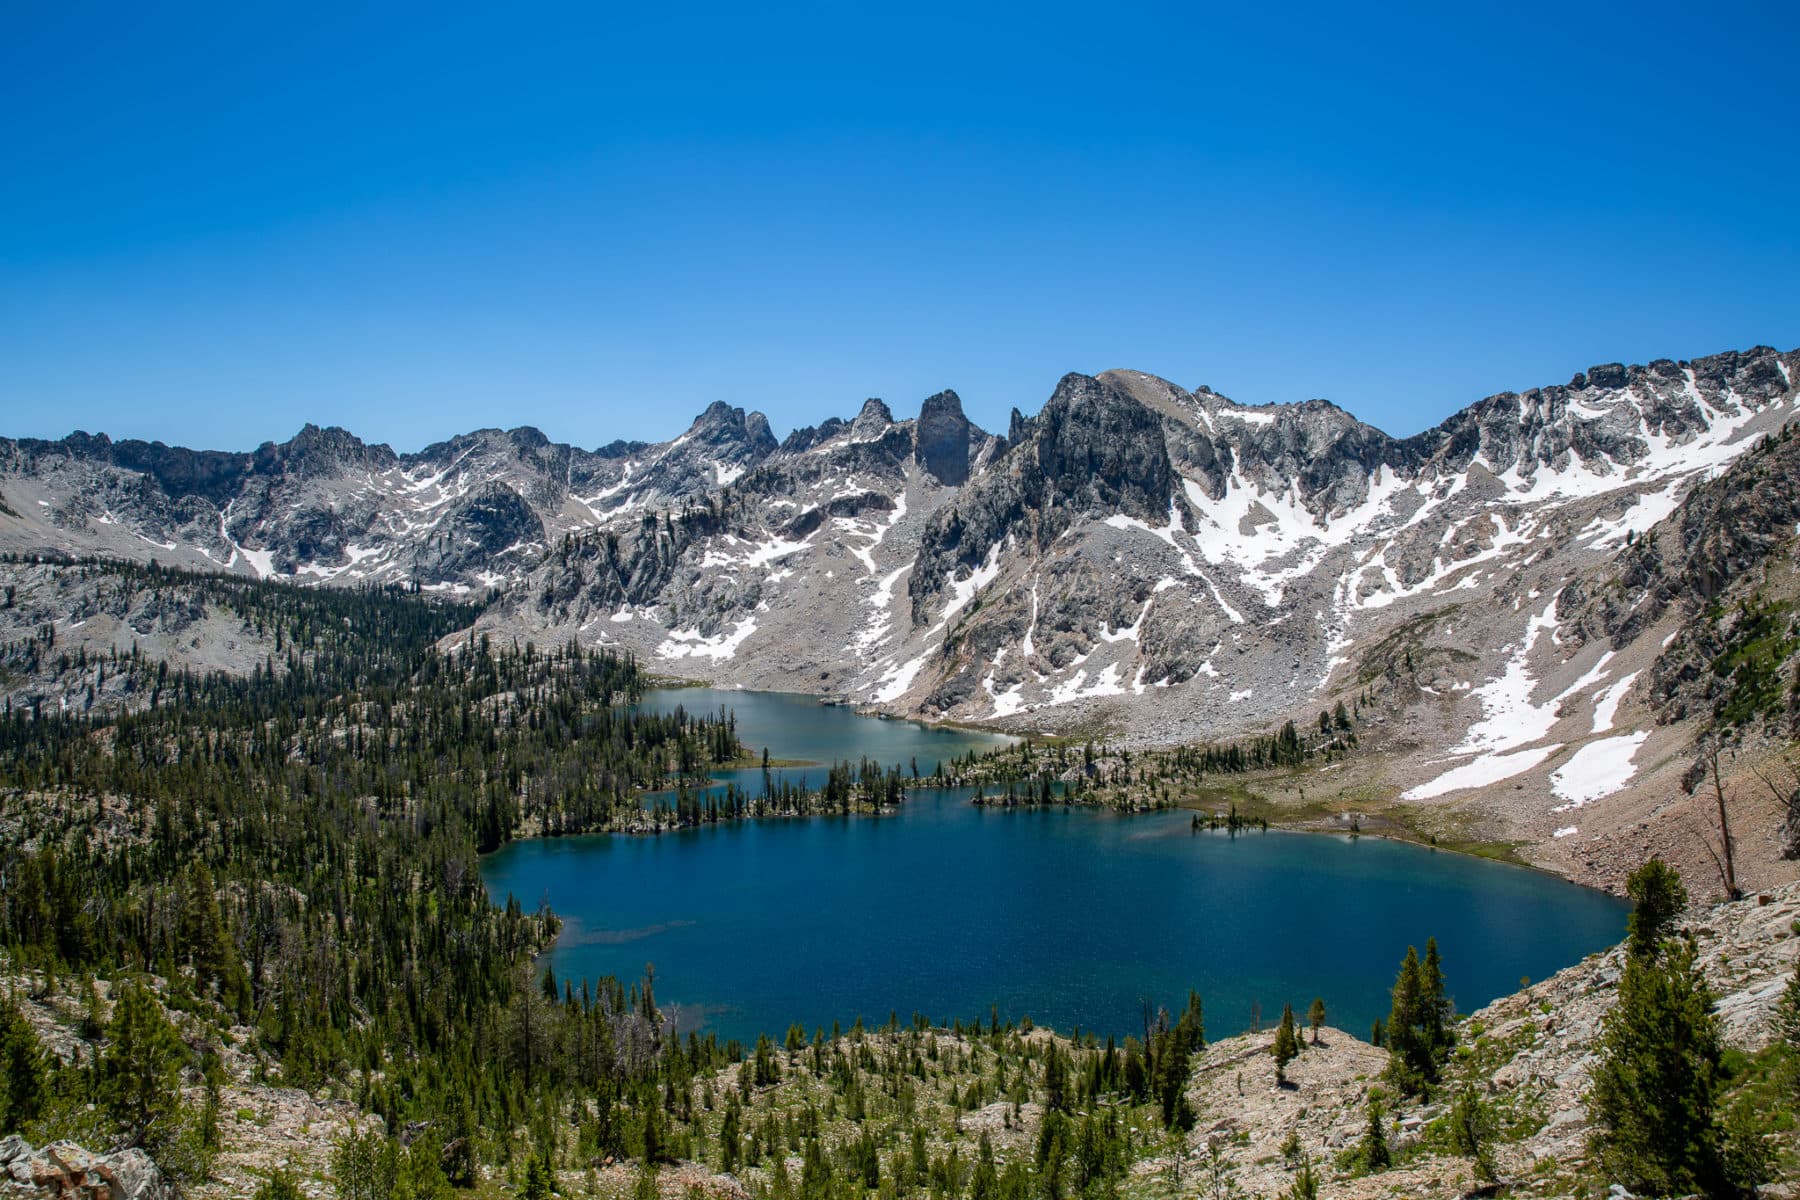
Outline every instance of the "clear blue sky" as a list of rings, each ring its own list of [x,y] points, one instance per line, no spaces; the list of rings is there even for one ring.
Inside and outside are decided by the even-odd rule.
[[[102,5],[77,2],[6,6],[0,41],[0,435],[59,436],[75,428],[232,449],[286,437],[310,419],[409,449],[474,426],[529,423],[576,444],[672,436],[713,399],[767,411],[779,433],[884,396],[901,416],[946,386],[990,429],[1015,405],[1033,412],[1062,373],[1128,365],[1257,403],[1325,396],[1397,434],[1413,433],[1487,393],[1564,380],[1588,364],[1800,342],[1800,10],[1793,4],[1174,6],[801,5]]]

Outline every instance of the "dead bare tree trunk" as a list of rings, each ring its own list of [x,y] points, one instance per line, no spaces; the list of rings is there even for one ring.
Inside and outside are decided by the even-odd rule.
[[[1736,883],[1733,839],[1731,835],[1716,746],[1710,750],[1710,763],[1714,781],[1721,842],[1722,859],[1721,870],[1726,895],[1729,900],[1741,900],[1742,893]]]
[[[1790,760],[1782,759],[1781,764],[1790,778],[1779,785],[1775,775],[1766,773],[1758,767],[1751,768],[1769,791],[1781,815],[1781,857],[1788,859],[1800,858],[1800,767]]]

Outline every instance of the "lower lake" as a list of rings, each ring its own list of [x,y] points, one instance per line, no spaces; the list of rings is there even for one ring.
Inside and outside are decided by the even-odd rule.
[[[1407,946],[1438,938],[1451,994],[1465,1012],[1608,946],[1623,936],[1627,904],[1536,871],[1380,839],[1278,832],[1193,832],[1188,812],[1123,815],[1091,809],[1006,810],[969,804],[970,789],[915,790],[895,815],[751,821],[648,836],[598,835],[514,842],[483,860],[484,879],[497,902],[515,894],[529,909],[546,898],[566,925],[548,960],[560,978],[637,977],[654,962],[657,1000],[683,1024],[746,1040],[799,1023],[807,1029],[923,1013],[935,1020],[1032,1017],[1036,1023],[1115,1034],[1141,1033],[1146,1003],[1178,1009],[1190,987],[1202,992],[1210,1037],[1249,1029],[1255,1008],[1268,1028],[1290,1002],[1301,1019],[1314,996],[1324,998],[1330,1022],[1362,1035],[1388,1008],[1387,993]],[[938,762],[1002,742],[996,735],[873,719],[793,695],[678,688],[646,695],[646,708],[732,709],[744,744],[788,761],[870,757],[930,775]],[[760,770],[720,774],[760,791]],[[823,777],[823,768],[786,770],[790,779]]]

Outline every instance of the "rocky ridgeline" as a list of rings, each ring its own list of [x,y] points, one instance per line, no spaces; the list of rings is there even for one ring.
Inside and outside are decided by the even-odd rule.
[[[1683,363],[1596,367],[1564,385],[1490,397],[1417,437],[1398,441],[1322,401],[1257,409],[1131,371],[1066,379],[1038,419],[1014,415],[1006,454],[941,509],[925,530],[908,583],[915,632],[947,624],[945,637],[920,636],[893,660],[924,656],[899,690],[918,712],[964,718],[1032,712],[1028,723],[1080,729],[1088,719],[1204,734],[1287,716],[1311,698],[1339,698],[1356,682],[1333,669],[1411,618],[1451,605],[1491,607],[1470,650],[1493,652],[1521,633],[1520,600],[1534,592],[1552,594],[1658,522],[1686,486],[1725,465],[1793,414],[1792,357],[1764,350]],[[894,690],[871,671],[868,698],[885,702]],[[1477,686],[1494,664],[1484,663],[1462,686]]]
[[[1495,649],[1516,634],[1518,597],[1562,585],[1660,517],[1667,488],[1736,455],[1759,429],[1777,428],[1793,407],[1787,359],[1768,350],[1683,363],[1597,367],[1565,385],[1490,398],[1416,438],[1395,440],[1322,401],[1256,410],[1130,371],[1066,378],[1037,418],[1018,415],[955,491],[917,487],[903,449],[867,470],[806,473],[778,455],[745,482],[777,510],[787,496],[818,524],[788,524],[753,509],[735,527],[660,554],[679,561],[635,588],[603,589],[587,610],[530,613],[538,627],[597,620],[615,600],[636,606],[599,631],[681,671],[729,682],[840,691],[854,701],[928,715],[1080,729],[1093,720],[1185,737],[1283,717],[1331,686],[1334,666],[1393,625],[1444,603],[1495,602],[1497,621],[1478,624]],[[857,546],[855,535],[880,523],[823,507],[845,497],[808,492],[809,484],[870,485],[910,515],[879,548]],[[808,434],[795,448],[830,458],[830,438]],[[783,614],[808,615],[803,634]]]
[[[1267,727],[1368,688],[1359,662],[1398,629],[1459,609],[1456,669],[1429,686],[1463,691],[1462,722],[1481,716],[1480,688],[1498,677],[1550,597],[1578,636],[1628,637],[1706,573],[1741,569],[1743,528],[1777,530],[1783,481],[1773,472],[1754,506],[1683,510],[1692,527],[1654,538],[1666,561],[1713,555],[1664,575],[1638,539],[1794,412],[1799,355],[1762,348],[1682,362],[1595,366],[1564,384],[1488,397],[1416,436],[1396,439],[1322,400],[1256,408],[1134,371],[1067,376],[1035,417],[1015,412],[1004,438],[973,427],[953,391],[929,397],[915,418],[899,420],[881,400],[778,441],[762,415],[715,403],[675,440],[578,450],[528,428],[478,431],[405,455],[311,426],[290,442],[236,455],[77,435],[58,442],[0,441],[0,488],[15,516],[0,514],[0,548],[110,554],[335,585],[406,580],[437,591],[500,596],[481,624],[498,635],[621,646],[665,672],[729,684],[827,693],[887,711],[1165,742]],[[1634,541],[1613,594],[1592,582]],[[1634,591],[1668,595],[1633,608]]]
[[[765,417],[718,403],[705,410],[684,436],[661,446],[619,441],[591,452],[550,440],[533,427],[480,430],[406,454],[366,444],[345,430],[308,426],[291,440],[239,455],[79,434],[57,441],[0,439],[0,473],[15,481],[17,524],[0,533],[5,549],[122,556],[136,560],[348,585],[377,580],[480,590],[517,577],[541,558],[552,536],[597,524],[612,512],[704,492],[765,458],[778,447]]]
[[[130,1149],[99,1155],[69,1142],[56,1142],[37,1150],[16,1135],[0,1139],[0,1197],[36,1198],[53,1197],[62,1200],[177,1200],[179,1194],[142,1150]]]

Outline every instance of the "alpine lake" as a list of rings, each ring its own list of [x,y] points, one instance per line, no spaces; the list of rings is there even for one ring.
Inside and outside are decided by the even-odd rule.
[[[799,1024],[807,1031],[923,1014],[935,1021],[1026,1018],[1065,1031],[1141,1034],[1149,1005],[1178,1011],[1191,987],[1201,991],[1212,1036],[1273,1024],[1286,1002],[1302,1017],[1314,996],[1324,998],[1330,1023],[1363,1035],[1388,1008],[1388,992],[1406,948],[1436,936],[1458,1011],[1469,1011],[1618,941],[1629,907],[1615,898],[1533,870],[1383,839],[1306,833],[1194,831],[1189,810],[1126,815],[1087,807],[1005,808],[971,805],[972,789],[913,789],[895,814],[737,821],[655,835],[594,835],[514,841],[482,861],[489,894],[532,907],[546,899],[565,925],[547,961],[560,979],[639,978],[653,962],[657,1001],[679,1024],[746,1041]],[[994,734],[870,718],[799,695],[683,688],[646,693],[646,709],[733,710],[742,743],[777,760],[817,763],[775,772],[816,786],[833,760],[870,758],[930,776],[939,762],[1007,741]],[[715,779],[760,791],[760,769],[717,772]]]

